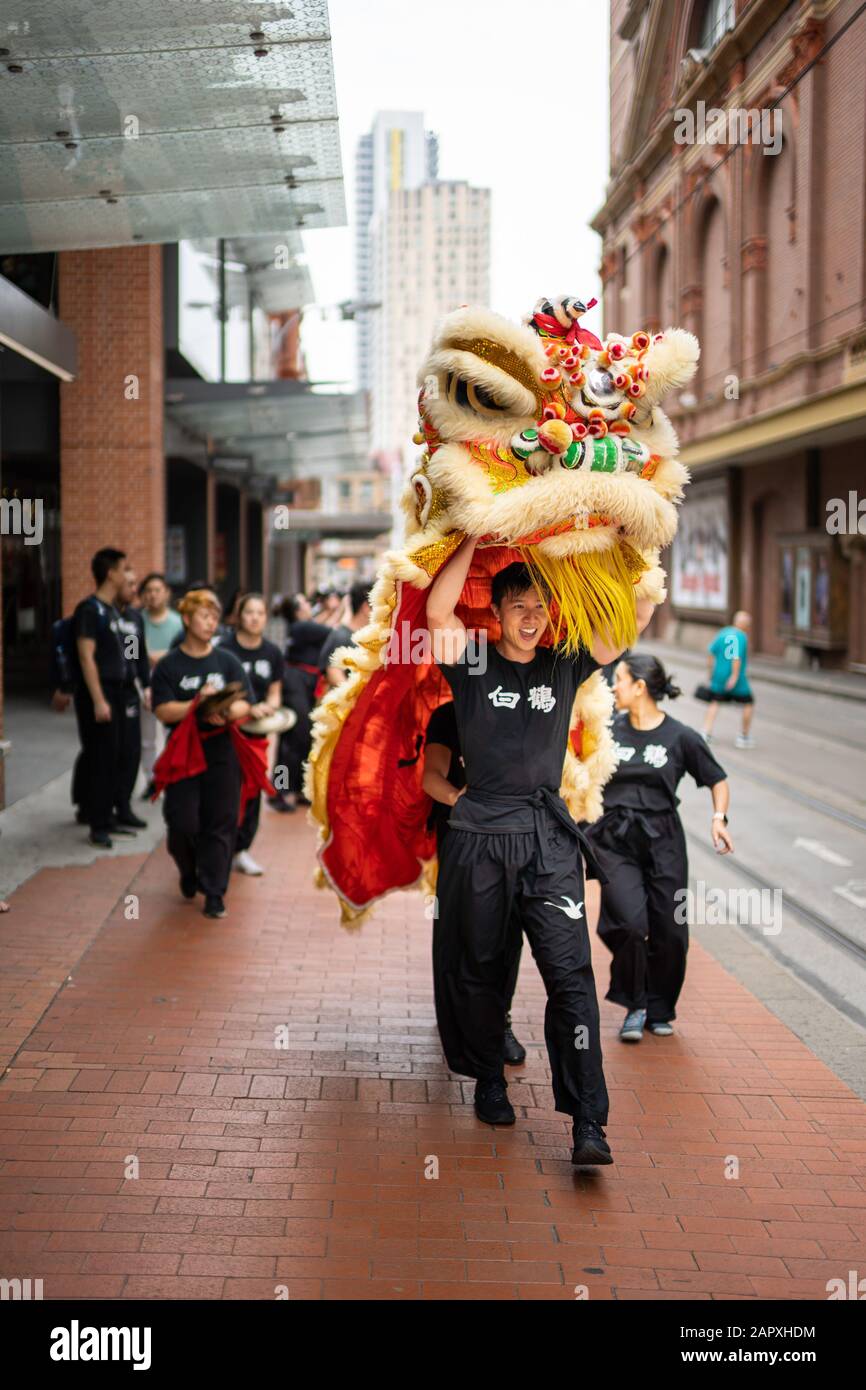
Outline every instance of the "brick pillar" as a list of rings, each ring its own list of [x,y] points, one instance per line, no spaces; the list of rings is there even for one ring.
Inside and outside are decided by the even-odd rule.
[[[67,613],[92,586],[89,564],[93,551],[110,544],[126,550],[139,574],[164,567],[165,511],[165,464],[163,447],[164,367],[162,296],[162,251],[159,245],[64,252],[59,253],[60,314],[77,336],[80,368],[75,382],[61,384],[60,429],[63,611]]]

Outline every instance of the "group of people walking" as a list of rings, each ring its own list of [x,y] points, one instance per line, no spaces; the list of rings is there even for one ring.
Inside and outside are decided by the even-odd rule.
[[[526,1051],[512,1030],[511,1007],[525,934],[548,993],[544,1028],[556,1108],[573,1116],[573,1163],[597,1166],[613,1162],[605,1131],[609,1111],[588,929],[584,873],[602,884],[598,933],[613,957],[607,998],[625,1010],[621,1041],[670,1035],[686,970],[688,927],[680,906],[689,870],[676,790],[686,774],[712,794],[712,840],[719,853],[730,852],[727,776],[703,736],[660,708],[680,693],[653,655],[613,649],[600,635],[575,654],[540,644],[548,626],[547,601],[522,563],[513,563],[493,577],[492,612],[502,633],[480,662],[456,610],[476,544],[469,538],[431,586],[426,609],[435,658],[453,698],[438,708],[427,726],[423,785],[431,800],[439,863],[433,942],[434,996],[441,1041],[450,1070],[475,1078],[475,1113],[491,1125],[515,1123],[504,1068],[525,1061]],[[303,767],[310,750],[312,709],[325,690],[347,678],[331,655],[369,621],[367,584],[357,582],[342,602],[323,598],[317,612],[302,593],[281,604],[286,651],[264,635],[269,613],[261,593],[236,594],[225,617],[215,591],[203,583],[188,589],[174,610],[165,576],[149,573],[140,584],[121,550],[105,548],[92,557],[94,590],[56,632],[56,706],[73,699],[82,743],[72,791],[93,846],[110,849],[113,837],[145,826],[130,804],[141,762],[150,796],[163,791],[167,840],[186,900],[203,894],[205,916],[222,918],[231,869],[254,875],[264,872],[252,855],[263,791],[274,810],[290,814],[303,802]],[[584,680],[602,666],[613,675],[615,771],[605,789],[602,817],[591,825],[574,822],[559,792],[574,696]],[[727,643],[711,653],[711,682],[704,695],[752,706],[745,674],[745,615],[739,613]],[[276,762],[268,776],[268,733],[281,726]],[[637,631],[648,623],[653,606],[637,600]]]
[[[526,1051],[512,1033],[510,1011],[524,932],[548,993],[544,1028],[556,1108],[573,1116],[573,1164],[602,1166],[613,1161],[604,1129],[609,1113],[586,910],[584,872],[602,882],[599,934],[613,955],[608,999],[625,1008],[622,1042],[639,1043],[645,1028],[659,1036],[670,1036],[685,972],[689,929],[678,907],[688,874],[684,831],[677,812],[677,787],[686,773],[712,792],[711,832],[718,853],[731,852],[726,775],[702,735],[663,712],[660,702],[680,694],[655,656],[613,649],[599,637],[575,655],[539,644],[547,628],[546,603],[523,564],[514,563],[493,577],[491,610],[502,632],[482,663],[456,611],[476,543],[468,539],[431,587],[426,608],[435,657],[454,698],[432,716],[426,737],[424,787],[433,799],[440,860],[433,937],[434,994],[440,1036],[450,1069],[476,1079],[475,1106],[479,1118],[494,1125],[515,1123],[503,1067],[522,1061]],[[592,825],[576,825],[559,793],[574,696],[580,684],[598,667],[611,668],[617,712],[613,728],[618,765],[605,789],[603,816]],[[651,604],[637,601],[637,632],[650,620]]]
[[[263,594],[236,592],[224,613],[216,592],[203,582],[190,586],[173,609],[170,588],[162,574],[150,573],[139,583],[125,552],[108,546],[92,556],[93,592],[78,604],[71,618],[55,623],[52,682],[53,704],[59,711],[74,703],[81,746],[72,781],[78,821],[89,826],[89,844],[110,850],[117,835],[133,835],[148,823],[132,809],[132,799],[141,768],[146,785],[142,796],[148,800],[163,792],[168,848],[179,871],[181,895],[190,900],[203,894],[205,916],[222,918],[231,869],[257,876],[264,871],[251,852],[259,823],[262,793],[277,812],[292,813],[302,801],[302,769],[310,748],[312,705],[329,682],[345,678],[340,671],[328,672],[330,656],[367,618],[367,586],[358,583],[344,600],[331,594],[320,596],[318,613],[303,594],[286,601],[280,611],[287,624],[286,653],[264,634],[269,614]],[[281,733],[273,771],[268,773],[269,732]]]

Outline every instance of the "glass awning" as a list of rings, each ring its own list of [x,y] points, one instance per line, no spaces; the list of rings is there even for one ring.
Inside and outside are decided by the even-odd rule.
[[[25,23],[3,27],[0,72],[0,251],[34,251],[171,241],[208,236],[239,237],[292,228],[312,229],[346,224],[346,214],[326,0],[258,0],[250,5],[224,0],[191,6],[184,0],[28,0]]]
[[[249,460],[251,474],[286,481],[307,477],[323,478],[368,467],[368,432],[364,394],[328,392],[312,389],[308,383],[289,380],[235,383],[212,383],[191,379],[179,379],[166,382],[166,414],[184,432],[207,445],[208,455],[218,467],[220,458]]]

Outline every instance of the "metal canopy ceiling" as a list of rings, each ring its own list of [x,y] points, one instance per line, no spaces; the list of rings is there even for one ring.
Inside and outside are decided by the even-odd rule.
[[[354,513],[350,512],[330,513],[299,508],[290,511],[288,528],[284,530],[274,530],[273,539],[277,546],[291,544],[299,540],[362,538],[371,539],[383,535],[390,530],[392,522],[390,513],[374,512]]]
[[[231,238],[226,241],[226,254],[228,258],[246,266],[257,302],[266,311],[276,313],[305,306],[313,302],[314,294],[310,273],[305,263],[299,263],[299,257],[303,256],[302,238],[298,232],[277,233],[266,236]],[[278,268],[276,262],[277,247],[286,249],[288,264],[285,268]]]
[[[305,383],[287,380],[256,383],[212,383],[180,378],[166,383],[166,410],[169,417],[191,436],[207,440],[211,458],[248,459],[253,473],[283,480],[333,475],[367,467],[367,425],[363,393],[316,393]]]
[[[303,225],[310,229],[344,224],[346,219],[326,0],[73,0],[28,0],[25,21],[0,31],[0,250],[48,250],[253,234]]]

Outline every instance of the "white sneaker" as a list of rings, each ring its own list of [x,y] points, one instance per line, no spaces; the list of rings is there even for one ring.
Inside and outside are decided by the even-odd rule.
[[[252,857],[248,851],[241,851],[234,856],[233,865],[236,870],[251,876],[261,876],[264,872],[263,868]]]
[[[755,745],[754,738],[750,735],[737,734],[735,742],[735,746],[739,749],[752,749]]]

